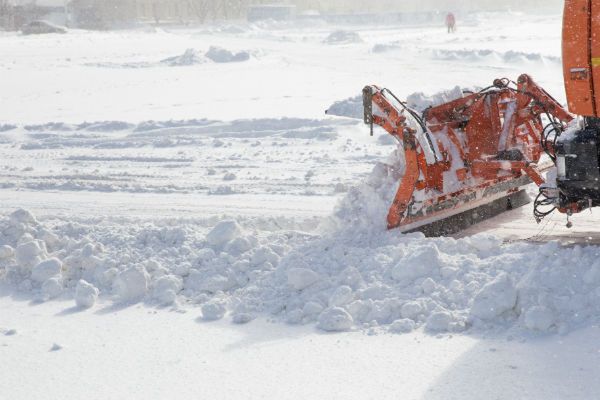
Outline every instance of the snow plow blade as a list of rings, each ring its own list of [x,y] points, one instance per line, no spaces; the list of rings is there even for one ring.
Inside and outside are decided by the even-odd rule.
[[[527,75],[521,75],[516,83],[506,79],[497,79],[487,88],[475,93],[469,92],[455,94],[454,99],[443,104],[431,105],[419,110],[400,100],[390,90],[371,85],[363,88],[364,122],[370,126],[372,135],[374,124],[382,127],[397,140],[401,166],[396,167],[399,177],[399,185],[387,217],[387,229],[399,229],[403,232],[422,232],[429,236],[447,235],[458,232],[473,224],[529,203],[530,199],[524,188],[532,183],[543,186],[545,181],[541,174],[550,167],[539,165],[542,154],[549,151],[547,130],[542,121],[542,114],[553,123],[573,119],[565,110]]]
[[[468,228],[473,225],[491,218],[513,209],[521,207],[530,203],[531,199],[525,190],[519,190],[518,192],[505,196],[476,207],[472,208],[467,207],[458,209],[458,213],[447,216],[438,215],[439,220],[433,222],[429,219],[422,220],[422,226],[417,223],[402,230],[405,233],[420,232],[429,237],[435,237],[452,235]]]

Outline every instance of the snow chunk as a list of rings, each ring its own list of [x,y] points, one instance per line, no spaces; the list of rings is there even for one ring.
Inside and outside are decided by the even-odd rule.
[[[49,351],[52,352],[54,352],[62,350],[63,348],[62,346],[56,343],[54,343],[50,349]]]
[[[20,223],[28,225],[35,224],[37,223],[37,221],[31,212],[27,210],[23,209],[19,209],[10,214],[9,218],[12,224],[15,225]]]
[[[46,253],[44,244],[41,241],[33,240],[28,242],[20,244],[16,249],[15,254],[17,263],[20,267],[22,271],[26,271],[38,264],[45,258],[45,253]]]
[[[235,220],[225,220],[218,223],[208,234],[206,238],[209,244],[216,247],[222,246],[241,235],[241,228]]]
[[[324,308],[320,303],[313,301],[308,301],[304,306],[302,310],[303,314],[306,316],[313,316],[318,315],[323,312]]]
[[[391,273],[393,278],[402,282],[411,282],[418,278],[422,277],[429,276],[439,269],[442,264],[441,255],[439,250],[433,243],[419,248],[413,251],[392,269]]]
[[[423,312],[423,308],[422,307],[418,302],[414,301],[410,301],[402,305],[401,310],[401,314],[404,319],[409,319],[414,320]]]
[[[348,286],[339,286],[329,299],[329,307],[340,307],[345,305],[349,303],[353,300],[354,295],[352,289]]]
[[[427,96],[421,92],[413,93],[407,97],[407,105],[411,108],[420,112],[422,112],[429,107],[433,107],[458,99],[463,98],[463,91],[461,87],[457,86],[453,88],[453,89],[439,92],[431,96]]]
[[[342,308],[336,307],[326,309],[320,314],[318,320],[318,328],[324,330],[324,331],[335,332],[347,331],[353,326],[354,322],[352,317],[347,311]]]
[[[317,282],[319,279],[319,275],[315,272],[309,269],[305,268],[290,268],[287,273],[288,284],[292,286],[296,290],[303,290]]]
[[[41,289],[42,296],[44,300],[52,299],[58,297],[62,293],[63,289],[63,285],[62,278],[58,276],[56,276],[49,279],[42,284]]]
[[[157,300],[162,304],[165,305],[174,303],[177,297],[177,295],[182,289],[183,285],[183,281],[179,276],[171,275],[166,275],[161,277],[154,283],[153,298]]]
[[[236,256],[238,256],[252,249],[253,243],[249,238],[243,237],[238,237],[227,243],[224,250],[229,254]]]
[[[349,98],[344,100],[338,101],[331,105],[325,113],[329,115],[339,116],[357,119],[362,119],[364,112],[363,101],[362,94],[358,96]],[[389,134],[384,136],[390,136]]]
[[[92,307],[95,303],[97,299],[99,294],[99,290],[93,285],[89,283],[84,280],[79,280],[76,287],[75,294],[75,300],[78,307],[83,308],[88,308]]]
[[[513,282],[507,274],[503,273],[484,286],[474,298],[471,310],[472,315],[483,320],[491,320],[514,308],[517,300],[517,291]]]
[[[12,247],[8,245],[2,245],[4,246],[0,246],[0,260],[5,260],[13,257],[15,252],[13,247]]]
[[[56,258],[52,258],[41,262],[32,268],[31,279],[37,283],[41,283],[55,276],[60,274],[62,266],[62,262]]]
[[[411,319],[400,319],[395,321],[390,325],[389,330],[392,333],[408,333],[412,332],[415,328],[416,327],[416,323]]]
[[[446,311],[439,311],[431,314],[427,320],[426,325],[426,329],[432,332],[444,332],[450,330],[451,324],[453,322],[453,318],[452,314]]]
[[[278,265],[280,258],[271,248],[266,246],[262,246],[255,250],[252,255],[251,260],[252,265],[259,266],[268,261],[271,265]]]
[[[544,332],[548,330],[554,323],[555,319],[554,315],[552,311],[546,307],[538,306],[534,306],[529,309],[525,312],[524,319],[525,325],[528,329],[540,331]]]
[[[226,312],[226,307],[222,302],[215,301],[204,304],[201,308],[202,312],[202,317],[204,320],[211,321],[222,319]]]
[[[140,266],[136,266],[126,269],[118,274],[113,284],[113,289],[121,301],[132,301],[139,300],[145,296],[148,290],[149,277],[148,274],[144,268]]]

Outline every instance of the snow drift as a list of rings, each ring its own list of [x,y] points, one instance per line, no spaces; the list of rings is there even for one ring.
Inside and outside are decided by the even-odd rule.
[[[211,46],[206,52],[202,52],[193,48],[188,48],[181,54],[165,58],[157,62],[141,61],[134,61],[121,63],[109,62],[104,62],[86,63],[85,65],[91,67],[107,68],[128,69],[153,68],[158,67],[179,67],[192,66],[202,64],[209,62],[220,63],[227,63],[248,61],[251,57],[250,51],[243,51],[235,52],[216,46]]]

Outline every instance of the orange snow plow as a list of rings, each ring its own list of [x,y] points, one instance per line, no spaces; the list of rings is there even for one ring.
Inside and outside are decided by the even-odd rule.
[[[450,234],[461,230],[475,223],[531,201],[523,188],[533,182],[542,188],[541,198],[536,199],[536,205],[543,206],[549,197],[542,173],[553,164],[549,161],[555,158],[553,142],[574,117],[527,75],[521,75],[516,82],[505,79],[496,79],[491,86],[475,93],[463,93],[462,97],[444,104],[430,107],[419,113],[397,98],[390,90],[368,85],[363,91],[364,122],[370,125],[373,133],[373,125],[381,126],[399,142],[399,151],[403,162],[397,174],[401,177],[395,198],[389,210],[387,221],[389,229],[398,228],[405,232],[420,231],[431,236]],[[539,163],[544,152],[550,157],[546,166]]]
[[[521,75],[516,83],[507,79],[497,79],[491,86],[476,93],[464,93],[458,99],[425,109],[422,114],[410,108],[388,90],[373,86],[365,87],[363,93],[365,123],[382,127],[399,142],[399,150],[405,162],[394,175],[402,177],[387,219],[388,227],[411,231],[418,230],[430,235],[441,235],[458,231],[471,224],[529,202],[523,187],[534,181],[540,188],[534,203],[534,215],[537,223],[555,210],[567,215],[567,227],[572,227],[569,216],[600,205],[600,3],[590,0],[565,0],[563,21],[562,54],[565,90],[570,113],[527,75]],[[547,154],[547,163],[541,164],[543,152]],[[547,170],[546,180],[540,174]]]

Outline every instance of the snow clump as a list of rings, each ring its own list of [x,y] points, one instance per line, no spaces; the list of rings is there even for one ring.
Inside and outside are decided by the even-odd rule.
[[[56,258],[52,258],[41,262],[34,267],[31,272],[31,279],[36,282],[42,283],[51,278],[60,274],[62,266],[62,262]]]
[[[310,269],[304,268],[292,268],[287,271],[288,283],[293,289],[299,291],[307,288],[315,283],[319,280],[319,275]]]
[[[140,300],[147,294],[149,283],[149,276],[146,270],[141,266],[133,266],[119,273],[116,278],[113,284],[113,291],[122,302],[131,302]]]
[[[217,224],[208,234],[206,238],[208,243],[212,246],[219,247],[217,246],[222,246],[231,241],[235,239],[241,235],[241,229],[237,222],[233,220],[224,220]]]
[[[319,315],[318,322],[318,327],[325,331],[335,332],[346,331],[352,328],[354,322],[352,317],[347,311],[342,308],[337,307],[333,307],[328,309],[324,311]]]
[[[75,300],[78,307],[83,308],[88,308],[92,307],[95,303],[99,295],[99,291],[96,287],[82,279],[77,284],[75,291]]]

